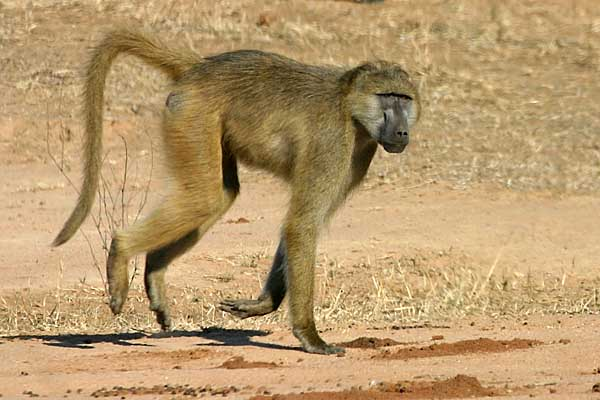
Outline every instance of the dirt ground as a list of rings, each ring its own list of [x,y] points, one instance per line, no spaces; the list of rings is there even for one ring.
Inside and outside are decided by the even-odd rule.
[[[0,0],[0,164],[2,172],[0,197],[0,313],[0,395],[4,398],[163,398],[224,397],[230,399],[310,399],[531,398],[600,399],[600,80],[600,10],[595,1],[385,1],[371,4],[349,1],[144,1]],[[286,186],[261,172],[241,168],[242,193],[238,201],[193,250],[174,262],[167,275],[175,328],[171,334],[160,333],[148,308],[139,274],[142,258],[132,265],[131,292],[123,316],[111,316],[105,294],[104,264],[110,231],[144,216],[164,193],[158,135],[161,108],[170,89],[167,79],[134,59],[118,59],[107,82],[105,116],[105,159],[101,192],[93,216],[71,242],[57,249],[49,245],[74,205],[79,183],[82,128],[79,105],[84,61],[103,31],[122,24],[144,28],[168,42],[208,55],[239,48],[253,48],[278,52],[308,63],[350,65],[378,57],[402,63],[418,80],[425,112],[408,149],[399,156],[379,151],[365,182],[327,228],[318,252],[316,318],[325,339],[348,348],[344,357],[303,354],[289,329],[285,307],[269,316],[239,321],[217,310],[219,299],[256,296],[270,266],[287,200]]]

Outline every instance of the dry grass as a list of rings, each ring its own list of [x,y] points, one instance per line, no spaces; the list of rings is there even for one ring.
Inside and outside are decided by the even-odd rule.
[[[332,261],[321,262],[318,266],[318,288],[316,318],[321,327],[341,327],[364,323],[387,326],[412,323],[438,323],[467,317],[484,316],[492,318],[524,318],[534,315],[573,314],[600,314],[600,279],[586,280],[573,276],[552,276],[547,274],[525,275],[506,272],[491,275],[478,273],[482,268],[470,264],[466,257],[450,250],[433,252],[422,251],[398,259],[390,257],[371,263],[341,266]],[[137,331],[154,331],[158,329],[142,288],[137,285],[133,286],[123,314],[116,317],[110,313],[104,288],[81,285],[68,289],[59,288],[44,292],[27,290],[0,298],[0,335],[24,335],[40,333],[85,333]],[[220,275],[230,279],[213,279],[209,288],[201,289],[191,287],[169,288],[175,328],[179,330],[194,330],[209,326],[261,329],[287,328],[286,307],[270,316],[240,321],[217,309],[218,300],[228,296],[249,297],[257,292],[259,283],[248,284],[241,274],[235,275],[227,270]],[[236,262],[230,270],[251,269],[256,267]]]

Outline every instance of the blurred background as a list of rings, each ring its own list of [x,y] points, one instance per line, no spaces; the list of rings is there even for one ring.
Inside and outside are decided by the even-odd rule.
[[[278,52],[307,63],[353,66],[362,61],[379,58],[404,64],[418,80],[424,102],[422,122],[409,149],[400,159],[380,152],[369,179],[414,184],[435,181],[462,188],[480,184],[523,191],[547,191],[555,193],[593,193],[600,187],[600,84],[598,78],[600,62],[600,11],[595,1],[470,1],[388,0],[371,4],[360,4],[350,1],[223,1],[213,2],[186,0],[163,1],[1,1],[0,11],[0,86],[5,94],[0,102],[0,116],[4,121],[3,136],[18,131],[17,138],[1,142],[2,158],[10,162],[45,159],[46,149],[32,125],[22,130],[11,116],[49,116],[50,125],[61,123],[80,136],[79,105],[82,69],[90,46],[101,37],[101,33],[119,24],[144,27],[170,44],[193,47],[202,57],[243,47]],[[167,79],[137,61],[117,62],[108,86],[106,118],[113,126],[130,122],[155,129],[168,88]],[[118,127],[119,133],[135,143],[140,126],[132,129]],[[77,156],[78,140],[66,142],[67,157]],[[38,118],[40,127],[48,122]]]

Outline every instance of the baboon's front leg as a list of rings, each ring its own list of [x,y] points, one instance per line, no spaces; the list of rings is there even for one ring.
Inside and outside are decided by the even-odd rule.
[[[285,228],[285,237],[287,246],[288,266],[287,278],[288,285],[290,313],[293,333],[300,342],[304,350],[310,353],[325,354],[343,353],[344,349],[330,345],[321,339],[316,328],[313,311],[314,285],[314,273],[316,257],[316,248],[319,222],[311,223],[310,219],[300,220],[289,219]]]
[[[257,299],[241,299],[235,300],[231,299],[227,299],[221,302],[219,308],[240,318],[244,318],[265,315],[274,311],[278,308],[285,296],[286,292],[286,280],[287,258],[286,254],[285,243],[282,238],[280,242],[270,271],[262,291]]]

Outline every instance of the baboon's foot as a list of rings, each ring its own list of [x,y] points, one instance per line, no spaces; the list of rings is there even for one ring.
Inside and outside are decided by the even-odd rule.
[[[109,305],[112,312],[114,315],[120,314],[124,305],[124,298],[119,296],[115,296],[111,295],[111,297]]]
[[[128,285],[126,280],[124,285],[120,280],[109,281],[109,285],[110,303],[109,303],[111,310],[115,315],[121,313],[124,305],[127,298],[128,290]]]
[[[163,304],[151,302],[150,306],[150,310],[154,312],[156,317],[157,322],[161,327],[162,330],[166,332],[171,331],[172,327],[171,319],[169,309],[161,305]]]
[[[126,300],[129,288],[127,265],[128,265],[128,258],[122,257],[117,249],[117,241],[113,238],[107,261],[107,276],[110,299],[110,307],[114,315],[121,313],[121,312]]]
[[[317,329],[293,329],[293,333],[296,338],[300,341],[302,347],[306,352],[310,353],[328,355],[345,353],[345,349],[340,347],[330,345],[321,339],[316,330]]]
[[[266,315],[276,310],[271,299],[267,298],[263,299],[260,298],[256,300],[244,299],[235,300],[229,299],[224,300],[219,304],[219,309],[243,319],[251,317]]]
[[[172,330],[172,325],[170,315],[168,311],[164,310],[157,310],[159,311],[155,311],[157,321],[161,327],[162,331],[168,332]]]

